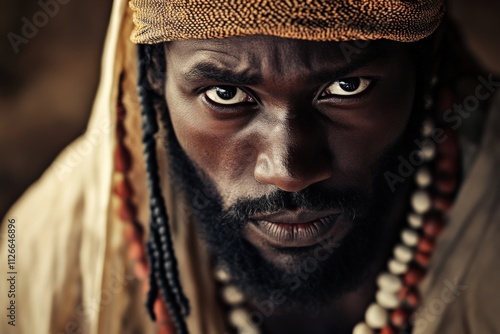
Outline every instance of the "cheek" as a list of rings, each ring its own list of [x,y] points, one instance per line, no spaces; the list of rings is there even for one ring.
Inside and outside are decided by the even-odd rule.
[[[254,197],[258,191],[253,176],[254,167],[257,155],[256,143],[257,139],[244,133],[235,132],[234,129],[219,127],[209,125],[214,121],[204,114],[204,110],[194,103],[177,101],[174,96],[167,88],[167,104],[173,128],[180,145],[190,159],[209,177],[211,182],[215,185],[223,200],[225,206],[231,204],[238,198],[245,196]]]
[[[181,98],[182,94],[176,87],[175,82],[167,81],[165,95],[167,107],[175,134],[181,147],[192,161],[198,166],[202,166],[204,171],[210,175],[210,171],[205,168],[217,165],[220,158],[219,152],[223,151],[224,140],[219,137],[216,132],[208,130],[210,126],[204,116],[203,111],[198,108],[196,102],[185,98]]]
[[[335,159],[339,169],[350,178],[361,181],[365,184],[370,181],[371,172],[387,149],[396,143],[406,128],[413,108],[414,94],[414,80],[397,80],[392,84],[381,88],[378,94],[358,110],[352,110],[359,115],[351,117],[350,126],[337,128],[329,135],[330,146],[335,154]]]

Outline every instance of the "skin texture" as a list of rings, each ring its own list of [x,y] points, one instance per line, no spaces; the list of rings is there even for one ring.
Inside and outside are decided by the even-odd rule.
[[[232,38],[219,41],[181,41],[170,43],[167,54],[167,71],[166,98],[172,122],[181,146],[192,160],[203,169],[215,183],[223,198],[225,207],[235,202],[237,198],[261,196],[277,188],[291,192],[301,190],[315,183],[322,183],[325,187],[351,185],[362,188],[369,184],[370,168],[385,149],[396,140],[405,128],[413,102],[413,75],[408,57],[401,57],[403,46],[389,43],[383,48],[387,56],[347,73],[342,77],[364,76],[377,78],[378,82],[357,99],[323,99],[315,102],[318,93],[338,77],[324,74],[343,70],[350,65],[338,45],[264,37],[256,38]],[[192,79],[186,74],[199,63],[212,63],[220,68],[262,77],[262,83],[243,86],[259,100],[256,105],[225,109],[208,104],[201,90],[207,87],[231,84],[208,79]]]
[[[413,104],[414,81],[413,64],[403,44],[387,42],[374,42],[350,58],[346,57],[337,43],[321,43],[260,36],[202,41],[180,41],[169,44],[167,51],[167,69],[166,98],[171,120],[179,142],[190,159],[205,172],[214,183],[226,209],[240,198],[257,198],[278,189],[288,192],[297,192],[314,184],[323,188],[354,188],[370,194],[374,167],[381,155],[392,145],[405,129]],[[254,81],[246,85],[238,85],[255,101],[228,107],[211,103],[206,94],[206,89],[213,86],[237,85],[237,82],[226,80],[221,71],[231,71],[242,83],[245,77]],[[321,96],[325,89],[334,81],[346,77],[362,77],[373,78],[370,86],[357,96]],[[219,70],[215,79],[206,77],[194,70],[207,63]]]
[[[400,215],[386,220],[373,213],[382,200],[394,204],[394,194],[388,199],[380,168],[388,168],[385,159],[388,152],[394,149],[407,127],[413,109],[415,89],[415,66],[407,45],[390,42],[371,42],[356,53],[347,57],[339,43],[321,43],[260,36],[202,41],[182,41],[169,43],[166,49],[166,66],[165,99],[172,133],[178,148],[173,157],[185,155],[185,163],[179,167],[177,173],[181,179],[189,180],[194,171],[201,175],[201,180],[188,184],[187,189],[208,184],[214,188],[220,204],[215,203],[212,211],[206,210],[205,216],[214,216],[223,211],[239,213],[230,226],[223,227],[222,221],[201,216],[203,232],[208,235],[212,229],[222,236],[211,243],[214,253],[251,253],[256,262],[247,271],[264,261],[271,277],[273,266],[292,273],[305,255],[284,243],[272,242],[248,224],[248,217],[237,220],[253,207],[260,207],[256,212],[266,214],[281,210],[297,215],[297,209],[307,208],[311,212],[343,212],[333,228],[323,233],[348,250],[339,251],[344,260],[357,261],[372,269],[378,267],[361,252],[366,251],[359,242],[365,237],[348,239],[352,235],[364,235],[351,226],[363,226],[362,219],[344,213],[341,197],[348,197],[345,207],[357,207],[353,198],[364,198],[365,209],[369,210],[379,227],[367,218],[370,228],[384,229],[386,234]],[[355,292],[347,291],[329,306],[327,314],[338,314],[323,321],[316,320],[319,328],[346,332],[362,315],[364,308],[371,298],[373,275],[368,275],[368,279]],[[361,78],[370,84],[361,93],[347,97],[332,93],[334,84],[341,78]],[[229,90],[228,86],[238,88],[239,103],[229,106],[213,102],[217,97],[213,87]],[[290,319],[271,316],[263,326],[272,332],[275,327],[281,331]],[[270,202],[287,199],[305,196],[303,201],[285,201],[294,205],[261,206],[268,197]],[[242,246],[224,245],[225,240],[240,239]],[[241,231],[225,235],[226,231],[238,224],[242,226]],[[328,260],[322,266],[331,268],[343,263]],[[309,200],[308,195],[318,194],[319,201]],[[248,258],[232,258],[237,265]],[[276,275],[274,284],[284,285]],[[319,278],[316,283],[324,285]],[[261,279],[260,285],[268,283]]]

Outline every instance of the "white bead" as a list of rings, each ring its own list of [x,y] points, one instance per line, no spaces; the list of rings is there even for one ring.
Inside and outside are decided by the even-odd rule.
[[[434,131],[434,125],[432,120],[428,119],[426,119],[423,123],[422,131],[422,135],[425,137],[430,137],[432,134],[433,129]]]
[[[378,304],[387,309],[391,309],[395,308],[400,305],[398,304],[400,303],[399,299],[395,293],[388,292],[383,290],[379,290],[376,294],[376,300]]]
[[[352,334],[374,334],[374,332],[366,323],[362,322],[359,322],[354,328]]]
[[[381,290],[386,291],[391,293],[395,293],[399,291],[402,287],[402,282],[400,278],[395,275],[388,273],[382,273],[378,276],[377,280],[377,284],[380,289]]]
[[[418,233],[413,230],[409,229],[404,229],[401,233],[401,238],[404,244],[410,247],[413,247],[417,245],[419,240],[419,236]]]
[[[417,190],[412,196],[411,202],[413,208],[416,213],[422,214],[428,211],[431,207],[431,201],[430,197],[427,192],[422,190]]]
[[[419,187],[424,188],[428,187],[431,183],[432,179],[431,173],[427,167],[422,167],[421,169],[420,167],[416,174],[416,182]]]
[[[419,156],[423,159],[427,161],[429,161],[433,159],[435,155],[435,146],[432,142],[432,145],[428,145],[426,144],[422,146],[419,152]]]
[[[367,309],[365,315],[365,321],[367,325],[374,329],[378,329],[381,328],[386,325],[388,318],[388,312],[381,306],[375,303],[372,303]]]
[[[429,83],[430,83],[430,86],[433,87],[437,84],[439,80],[437,76],[433,76]]]
[[[255,327],[251,325],[250,326],[246,326],[242,328],[239,328],[238,334],[260,334],[260,331]]]
[[[241,308],[234,308],[236,309],[231,310],[229,314],[229,322],[236,327],[241,327],[250,326],[250,320],[248,312],[245,309]]]
[[[413,213],[410,213],[407,218],[408,218],[408,222],[410,226],[416,229],[421,228],[423,224],[423,220],[421,215]]]
[[[225,302],[230,305],[234,305],[242,303],[245,299],[245,296],[242,291],[235,286],[233,285],[229,285],[225,287],[224,287],[222,291],[222,295]]]
[[[398,261],[403,263],[407,263],[412,260],[413,256],[413,253],[411,249],[401,244],[398,244],[394,249],[394,256]]]
[[[218,282],[226,283],[230,281],[230,276],[227,270],[221,267],[217,267],[214,273],[216,280],[220,281]]]
[[[260,334],[260,331],[251,320],[250,315],[247,309],[240,307],[230,310],[228,318],[230,324],[237,328],[237,334]]]
[[[403,274],[407,271],[408,267],[406,263],[402,263],[394,259],[391,259],[388,263],[388,268],[390,272],[391,273],[395,275],[399,275]]]

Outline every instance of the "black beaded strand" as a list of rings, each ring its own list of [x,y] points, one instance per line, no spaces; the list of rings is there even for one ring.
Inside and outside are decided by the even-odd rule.
[[[155,97],[146,80],[148,67],[151,63],[151,49],[155,46],[138,45],[139,57],[139,92],[141,99],[143,134],[142,138],[146,163],[150,201],[151,220],[150,225],[150,234],[147,247],[150,270],[149,275],[150,289],[147,296],[146,306],[153,320],[155,320],[153,307],[160,288],[163,298],[172,318],[174,324],[180,334],[188,333],[184,317],[189,314],[189,303],[182,290],[180,282],[177,263],[173,248],[168,221],[168,217],[163,196],[161,191],[156,154],[156,146],[155,135],[158,130],[158,123],[153,101]]]

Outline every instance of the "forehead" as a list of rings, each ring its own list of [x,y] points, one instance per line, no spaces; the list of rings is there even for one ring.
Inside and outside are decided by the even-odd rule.
[[[343,53],[337,42],[319,42],[282,38],[271,36],[242,36],[220,39],[194,40],[175,41],[168,44],[168,50],[174,50],[174,52],[183,51],[191,54],[203,52],[212,52],[236,58],[236,60],[248,59],[249,60],[265,58],[272,54],[286,54],[289,60],[296,58],[309,59],[312,55],[321,56],[339,56]]]
[[[175,59],[176,67],[180,66],[186,69],[208,62],[215,63],[217,66],[236,70],[246,68],[262,73],[271,72],[278,74],[300,69],[319,71],[326,70],[330,71],[332,67],[346,70],[372,62],[379,61],[389,62],[393,59],[410,58],[408,43],[393,42],[385,40],[375,41],[327,42],[310,41],[267,36],[246,36],[220,39],[175,41],[168,43],[166,49],[168,59]]]

